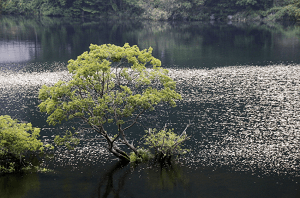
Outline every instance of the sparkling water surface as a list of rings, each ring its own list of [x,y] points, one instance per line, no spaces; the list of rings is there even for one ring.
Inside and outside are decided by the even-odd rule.
[[[235,171],[245,171],[254,172],[258,171],[263,175],[273,174],[299,176],[300,111],[299,95],[300,95],[299,79],[300,65],[272,65],[270,66],[247,66],[223,67],[212,69],[180,69],[168,68],[171,76],[177,83],[177,91],[182,94],[183,100],[178,102],[177,108],[168,108],[160,107],[147,118],[161,126],[166,122],[179,130],[190,121],[194,124],[187,130],[191,138],[187,146],[193,151],[185,157],[186,164],[193,169],[202,166],[226,166]],[[0,85],[1,92],[0,98],[5,114],[18,114],[18,118],[31,122],[42,128],[42,136],[46,142],[51,139],[49,130],[58,130],[63,127],[49,128],[45,122],[38,123],[40,114],[37,108],[38,102],[37,98],[38,92],[42,85],[52,85],[59,80],[68,81],[71,77],[67,71],[35,72],[10,72],[0,71],[1,80]],[[74,169],[78,163],[96,163],[99,159],[99,153],[103,153],[103,161],[109,155],[105,149],[100,138],[95,133],[92,137],[83,133],[80,138],[86,142],[72,152],[66,151],[64,155],[59,149],[55,157],[55,166],[62,165],[74,165]],[[132,139],[137,138],[133,134]]]

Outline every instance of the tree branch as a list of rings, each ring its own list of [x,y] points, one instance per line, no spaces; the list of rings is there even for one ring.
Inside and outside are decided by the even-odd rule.
[[[128,126],[123,129],[124,131],[130,128],[135,124],[136,124],[138,119],[140,116],[145,110],[144,108],[136,117],[131,125]]]

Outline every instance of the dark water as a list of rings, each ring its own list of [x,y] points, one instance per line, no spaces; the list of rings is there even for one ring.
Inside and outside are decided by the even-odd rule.
[[[38,173],[19,175],[8,175],[0,177],[0,197],[299,197],[300,145],[300,79],[300,55],[299,26],[295,24],[214,24],[197,22],[189,23],[179,23],[136,21],[106,21],[96,22],[56,18],[43,18],[37,19],[10,17],[1,17],[0,25],[0,112],[21,120],[31,122],[34,126],[42,128],[41,139],[45,142],[51,142],[54,134],[58,134],[77,123],[66,123],[55,127],[47,126],[46,115],[39,113],[37,95],[42,84],[52,85],[60,79],[67,81],[70,77],[66,70],[66,62],[87,50],[90,43],[98,44],[109,43],[122,45],[126,42],[137,45],[141,48],[154,47],[154,56],[162,60],[162,64],[170,70],[170,74],[177,82],[178,91],[184,96],[176,108],[158,107],[154,112],[150,112],[141,121],[145,127],[162,127],[166,122],[180,133],[190,120],[193,124],[186,132],[192,136],[187,145],[192,151],[180,159],[181,163],[166,169],[141,165],[134,168],[129,166],[123,167],[108,153],[96,134],[90,134],[82,130],[80,146],[71,152],[61,148],[56,149],[53,160],[43,162],[42,166],[54,169],[55,173]],[[143,128],[133,128],[129,135],[138,144]]]

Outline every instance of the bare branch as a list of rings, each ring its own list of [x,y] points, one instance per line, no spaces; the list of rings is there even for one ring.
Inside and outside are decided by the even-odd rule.
[[[190,121],[189,119],[189,125],[188,123],[186,127],[180,136],[179,138],[180,138],[184,135],[186,135],[186,131],[189,126],[192,125]]]
[[[136,124],[138,119],[140,116],[145,110],[144,108],[135,118],[136,119],[134,119],[132,124],[123,129],[124,131],[130,128],[135,124]]]

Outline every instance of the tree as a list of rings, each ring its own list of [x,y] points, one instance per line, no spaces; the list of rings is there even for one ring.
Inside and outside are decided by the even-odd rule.
[[[268,15],[269,20],[280,20],[284,19],[293,20],[300,20],[300,0],[291,0],[289,1],[276,1],[273,8],[269,9],[268,11],[269,17]]]
[[[289,17],[293,19],[298,20],[300,19],[300,0],[291,0],[287,6],[283,7],[283,10],[287,13]]]
[[[129,155],[119,147],[117,143],[122,143],[137,155],[139,155],[137,148],[126,139],[126,131],[133,126],[138,123],[139,118],[148,110],[152,110],[159,104],[164,103],[168,103],[172,106],[176,106],[175,100],[182,98],[175,90],[176,84],[168,75],[168,70],[161,68],[161,62],[152,56],[152,48],[141,50],[135,45],[131,46],[127,43],[122,47],[110,44],[105,44],[100,46],[91,44],[89,52],[85,52],[74,60],[70,60],[68,64],[68,70],[73,75],[71,80],[67,82],[61,81],[50,87],[44,85],[40,91],[39,98],[42,102],[39,106],[40,110],[48,114],[47,122],[53,125],[60,123],[64,120],[70,120],[74,118],[79,118],[96,132],[100,134],[106,141],[108,150],[117,157],[123,160],[129,161]],[[114,131],[106,131],[108,123],[114,123],[116,127]]]
[[[20,169],[27,165],[23,158],[25,157],[25,155],[31,152],[43,151],[45,147],[49,147],[51,145],[45,145],[39,140],[37,139],[41,129],[32,127],[31,123],[18,123],[18,121],[12,119],[9,115],[5,115],[0,117],[0,172],[12,172],[16,171],[16,168]]]

